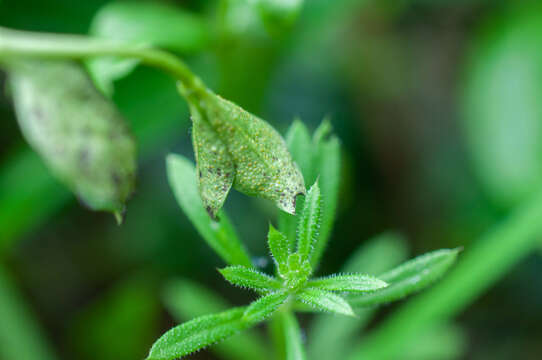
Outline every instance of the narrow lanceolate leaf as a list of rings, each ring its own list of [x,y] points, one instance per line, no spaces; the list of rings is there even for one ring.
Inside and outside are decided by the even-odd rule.
[[[270,224],[269,226],[268,239],[268,244],[272,255],[280,271],[281,269],[285,270],[284,267],[286,266],[290,252],[289,243],[287,237],[277,230]]]
[[[220,312],[232,307],[219,295],[197,283],[184,279],[177,279],[168,283],[165,289],[163,297],[166,307],[176,320],[180,322],[204,315]],[[226,360],[252,360],[256,359],[267,360],[271,358],[269,352],[265,339],[257,332],[249,329],[208,348],[220,358]]]
[[[253,289],[257,291],[275,291],[281,289],[281,282],[274,278],[258,271],[254,269],[241,266],[231,266],[219,270],[226,280],[235,285],[242,287]]]
[[[306,358],[305,352],[303,348],[301,332],[299,326],[294,314],[290,312],[283,312],[280,317],[280,322],[283,330],[282,333],[284,336],[284,341],[286,353],[286,360],[305,360]]]
[[[316,178],[312,176],[314,164],[313,163],[314,156],[311,137],[307,128],[301,120],[295,119],[289,128],[286,134],[286,142],[293,159],[299,167],[306,183],[313,183]],[[299,215],[294,216],[284,212],[280,212],[278,219],[279,230],[287,236],[291,249],[295,246],[297,226],[297,222]],[[303,209],[303,198],[299,198],[296,205],[297,209]]]
[[[248,267],[252,266],[249,255],[241,243],[232,225],[228,219],[225,213],[221,213],[217,222],[213,221],[207,214],[198,191],[196,172],[192,163],[183,157],[175,154],[170,154],[167,158],[167,172],[169,183],[179,204],[183,210],[200,234],[209,245],[227,264],[234,265],[243,265]]]
[[[81,201],[91,209],[111,211],[119,216],[124,210],[126,201],[133,192],[135,179],[136,159],[135,142],[124,120],[112,103],[99,94],[86,74],[80,66],[69,62],[51,61],[19,61],[8,64],[7,68],[18,120],[23,134],[32,147],[39,153],[54,174],[72,189]]]
[[[363,292],[372,291],[384,288],[388,286],[386,282],[369,275],[353,274],[348,274],[344,275],[334,275],[315,279],[309,282],[307,286],[329,291],[352,292]]]
[[[274,201],[279,208],[290,213],[295,213],[295,204],[296,196],[305,193],[304,181],[299,169],[293,161],[282,138],[269,124],[232,103],[203,88],[187,89],[180,87],[179,90],[191,105],[192,117],[206,122],[209,126],[198,129],[212,133],[204,136],[208,139],[215,139],[211,144],[219,148],[224,144],[233,162],[234,170],[233,187],[248,195],[260,197]],[[209,154],[206,165],[220,168],[225,160],[224,153],[220,151],[215,154]],[[217,183],[218,187],[225,183]]]
[[[338,199],[341,170],[340,142],[336,136],[332,136],[328,139],[325,138],[331,130],[331,126],[328,121],[324,121],[315,132],[313,141],[317,150],[314,170],[317,174],[323,200],[322,205],[322,216],[318,239],[314,245],[315,249],[311,258],[311,264],[316,267],[326,247],[333,225],[336,215]]]
[[[286,291],[278,291],[262,297],[251,304],[248,307],[244,313],[243,318],[244,321],[250,324],[254,324],[260,322],[264,320],[270,316],[286,301],[289,295]]]
[[[204,348],[212,344],[225,339],[249,327],[251,325],[242,319],[245,311],[246,307],[240,307],[216,314],[203,316],[192,320],[175,327],[168,331],[154,343],[146,360],[171,360],[179,358]]]
[[[235,171],[233,160],[229,154],[226,145],[221,141],[208,122],[201,118],[201,112],[196,110],[192,110],[192,139],[197,166],[197,178],[199,191],[204,206],[209,215],[214,219],[217,213],[221,208],[233,183]],[[190,104],[190,107],[198,106]]]
[[[353,316],[355,315],[351,307],[346,300],[336,294],[326,291],[312,288],[308,288],[297,295],[298,299],[304,303],[319,311],[335,313],[345,315]]]
[[[290,127],[286,135],[286,142],[294,160],[299,166],[306,182],[311,184],[318,180],[322,198],[322,217],[320,229],[311,259],[311,264],[315,269],[326,247],[332,228],[336,213],[339,189],[341,160],[340,153],[340,143],[337,137],[331,134],[331,125],[328,120],[324,120],[311,137],[305,125],[296,119]],[[279,230],[286,235],[290,243],[295,242],[296,226],[299,215],[294,217],[282,212],[279,216]],[[299,209],[303,208],[303,198],[301,198],[297,207]]]
[[[305,199],[304,209],[303,210],[298,225],[298,241],[297,250],[303,260],[309,260],[313,250],[315,242],[317,238],[319,230],[321,218],[321,195],[317,181],[309,190]]]
[[[402,265],[379,276],[379,278],[387,282],[389,286],[371,293],[366,294],[349,298],[349,300],[353,306],[368,306],[395,301],[420,290],[430,285],[440,278],[450,267],[456,260],[459,249],[442,249],[429,253],[425,254],[407,262]]]

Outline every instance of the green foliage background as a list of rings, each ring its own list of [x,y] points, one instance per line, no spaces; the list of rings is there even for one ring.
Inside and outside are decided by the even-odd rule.
[[[270,122],[283,134],[296,116],[313,131],[327,115],[343,147],[342,179],[337,221],[319,272],[325,274],[347,269],[341,265],[365,240],[390,229],[406,235],[408,245],[384,247],[375,257],[390,264],[363,264],[355,271],[382,272],[408,257],[436,249],[464,246],[466,254],[482,235],[508,218],[515,208],[541,197],[533,196],[541,185],[542,143],[542,8],[535,1],[307,0],[294,24],[269,24],[239,1],[231,1],[233,10],[221,15],[218,1],[163,1],[195,16],[193,31],[175,40],[167,37],[162,45],[178,53],[218,93]],[[228,307],[211,294],[204,299],[171,300],[178,291],[205,285],[235,305],[246,305],[253,297],[227,285],[214,269],[224,265],[202,240],[177,205],[166,178],[165,155],[171,151],[192,157],[187,104],[176,94],[174,81],[156,70],[140,67],[115,83],[113,99],[132,126],[138,141],[139,165],[136,194],[128,204],[127,221],[119,228],[110,215],[87,211],[48,173],[41,161],[22,140],[8,95],[0,99],[0,349],[10,349],[3,341],[16,338],[15,346],[24,350],[16,359],[143,359],[154,339],[177,322]],[[498,247],[487,246],[481,254],[498,259],[472,276],[474,282],[500,281],[479,297],[455,294],[443,298],[452,319],[426,329],[420,319],[404,353],[412,359],[538,359],[542,353],[542,289],[540,253],[531,241]],[[350,319],[301,318],[304,330],[314,325],[314,332],[308,334],[309,354],[326,354],[316,348],[320,334],[336,334],[338,328],[353,335],[339,339],[355,349],[363,323],[371,326],[376,335],[368,340],[366,359],[387,358],[384,349],[392,348],[398,333],[410,332],[411,317],[422,311],[431,294],[416,303],[395,304],[378,313],[368,310],[353,324]],[[40,31],[88,34],[94,16],[108,1],[36,0],[0,0],[0,26]],[[252,253],[261,255],[265,266],[267,223],[277,214],[270,203],[233,193],[224,206]],[[220,352],[200,352],[194,358],[241,358],[233,338]],[[521,232],[527,226],[485,238],[503,243],[516,236],[541,238],[540,233]],[[256,329],[245,348],[246,354],[262,352],[261,329]],[[473,287],[457,275],[437,289],[442,294],[459,283],[466,292]],[[517,252],[522,261],[505,274],[497,273],[511,262]],[[14,355],[0,351],[0,359],[12,360]],[[163,31],[187,31],[182,28],[164,26]],[[472,270],[483,260],[469,259]],[[392,319],[398,309],[402,323]],[[163,299],[174,304],[164,308]]]

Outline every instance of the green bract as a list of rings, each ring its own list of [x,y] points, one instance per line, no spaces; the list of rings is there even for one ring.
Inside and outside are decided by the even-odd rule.
[[[180,84],[180,91],[189,103],[193,126],[193,144],[196,157],[199,187],[204,205],[211,217],[215,217],[222,206],[231,186],[248,195],[257,196],[274,201],[279,208],[294,215],[297,196],[306,192],[303,177],[293,160],[283,139],[269,124],[232,103],[204,88],[186,88]]]
[[[21,60],[8,63],[9,79],[19,123],[25,138],[42,157],[54,173],[73,190],[82,202],[94,210],[106,210],[120,215],[124,210],[125,202],[132,193],[134,188],[136,165],[136,153],[134,140],[126,124],[115,107],[96,90],[82,68],[70,62]]]

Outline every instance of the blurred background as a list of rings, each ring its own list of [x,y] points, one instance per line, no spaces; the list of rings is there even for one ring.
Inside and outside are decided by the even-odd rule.
[[[542,7],[539,1],[493,0],[307,0],[286,16],[261,9],[248,0],[199,0],[136,2],[161,6],[162,16],[152,19],[149,11],[134,11],[145,22],[154,22],[154,34],[134,30],[129,11],[124,19],[122,4],[103,0],[0,0],[0,26],[26,30],[97,35],[135,41],[150,36],[158,45],[180,55],[211,88],[285,132],[295,117],[302,119],[312,131],[327,116],[342,143],[342,178],[338,217],[320,273],[337,271],[348,256],[368,239],[390,229],[405,235],[409,257],[439,248],[468,246],[531,198],[542,185]],[[223,264],[198,235],[177,204],[167,183],[164,156],[172,151],[192,158],[187,104],[176,93],[174,81],[157,70],[137,66],[121,75],[102,73],[103,86],[129,122],[138,140],[139,166],[136,193],[128,204],[126,222],[118,227],[110,214],[89,212],[53,177],[21,137],[7,91],[0,96],[0,360],[66,359],[143,359],[154,340],[177,322],[163,305],[163,285],[173,278],[188,279],[220,294],[232,304],[246,304],[253,296],[226,284],[215,269]],[[455,351],[411,358],[442,359],[542,359],[542,239],[491,288],[453,318]],[[225,206],[251,254],[267,256],[265,238],[269,219],[276,219],[276,211],[269,203],[233,193]],[[387,307],[368,323],[370,332],[402,303]],[[1,349],[16,344],[26,349],[27,354],[14,358]],[[221,355],[204,350],[193,358],[216,359]],[[21,333],[34,338],[31,346],[12,336]],[[4,90],[5,75],[0,73],[0,84]],[[106,85],[114,79],[114,90]]]

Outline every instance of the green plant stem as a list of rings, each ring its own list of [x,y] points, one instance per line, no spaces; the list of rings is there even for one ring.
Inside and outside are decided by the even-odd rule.
[[[205,90],[204,84],[178,57],[166,52],[146,46],[135,45],[89,37],[80,35],[46,34],[7,29],[0,27],[0,60],[7,60],[20,57],[34,57],[54,59],[81,59],[99,56],[110,56],[139,59],[145,65],[159,68],[169,73],[183,84],[185,88],[195,91]]]
[[[478,241],[467,247],[457,264],[446,277],[431,289],[425,292],[406,304],[366,338],[356,349],[348,359],[359,359],[369,360],[384,359],[395,359],[400,357],[400,351],[410,342],[431,326],[444,322],[460,312],[531,252],[537,248],[542,234],[542,190],[523,204],[506,219]]]

